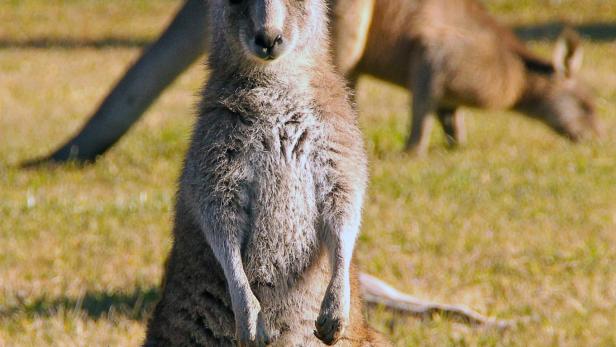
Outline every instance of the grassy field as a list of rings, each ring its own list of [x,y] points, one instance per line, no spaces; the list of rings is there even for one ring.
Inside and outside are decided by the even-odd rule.
[[[524,318],[525,323],[506,332],[472,328],[437,318],[429,323],[393,315],[378,309],[367,312],[372,323],[401,346],[616,346],[616,61],[616,40],[587,38],[583,76],[596,91],[599,114],[608,126],[609,139],[572,145],[539,124],[512,113],[492,113],[468,110],[469,144],[458,151],[445,149],[442,135],[435,131],[429,157],[417,160],[400,153],[409,122],[408,109],[409,97],[404,91],[367,77],[360,82],[359,97],[362,124],[370,155],[371,181],[357,254],[364,270],[420,297],[463,304],[490,315],[508,319]],[[180,1],[174,0],[107,1],[103,0],[0,0],[0,263],[0,346],[136,346],[142,340],[146,318],[156,299],[163,261],[170,245],[170,225],[176,178],[188,139],[195,94],[206,75],[199,63],[182,76],[149,111],[144,119],[96,165],[24,171],[17,168],[19,161],[47,153],[78,128],[141,48],[169,20]],[[616,23],[616,2],[605,0],[535,1],[493,0],[489,6],[507,22],[530,26],[563,17],[576,24]],[[547,56],[553,42],[536,40],[532,46]]]

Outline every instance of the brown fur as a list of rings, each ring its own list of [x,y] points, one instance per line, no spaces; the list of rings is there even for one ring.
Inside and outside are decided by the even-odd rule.
[[[447,134],[451,144],[464,142],[465,136],[462,118],[457,110],[461,105],[490,109],[513,109],[544,122],[558,132],[574,140],[601,132],[601,127],[594,114],[592,96],[576,78],[574,69],[569,66],[575,51],[579,48],[573,35],[566,35],[563,40],[567,54],[562,57],[562,69],[532,53],[509,28],[502,26],[476,0],[336,0],[334,6],[334,38],[337,64],[354,85],[359,75],[369,74],[409,89],[414,93],[412,127],[406,148],[422,154],[427,148],[433,115],[437,116]],[[365,47],[361,53],[348,54],[348,47]],[[362,13],[370,13],[371,21],[361,20]],[[344,42],[365,37],[365,42]],[[352,21],[368,25],[347,26]],[[347,9],[354,13],[344,13]]]

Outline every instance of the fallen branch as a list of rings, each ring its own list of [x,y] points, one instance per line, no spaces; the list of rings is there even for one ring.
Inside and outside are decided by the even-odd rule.
[[[365,301],[371,305],[380,305],[396,311],[424,319],[430,319],[435,315],[441,315],[466,324],[493,327],[500,329],[506,329],[513,325],[513,321],[499,320],[491,317],[487,317],[477,312],[462,306],[443,304],[422,300],[410,295],[401,292],[384,282],[368,274],[360,273],[360,280],[361,287]]]

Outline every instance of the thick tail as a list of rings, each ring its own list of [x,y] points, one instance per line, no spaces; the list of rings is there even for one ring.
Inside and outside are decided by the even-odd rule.
[[[401,292],[384,282],[368,274],[360,273],[360,284],[364,299],[368,304],[384,306],[395,311],[415,316],[425,319],[430,319],[434,315],[441,315],[468,324],[472,325],[494,327],[498,329],[505,329],[513,326],[514,322],[487,317],[482,315],[477,312],[462,306],[443,304],[422,300]]]

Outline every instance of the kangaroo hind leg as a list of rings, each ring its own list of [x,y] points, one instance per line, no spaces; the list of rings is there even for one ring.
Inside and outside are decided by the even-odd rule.
[[[452,147],[466,144],[466,130],[464,124],[464,120],[463,113],[459,109],[450,107],[439,107],[437,110],[438,119],[445,133],[447,144]]]

